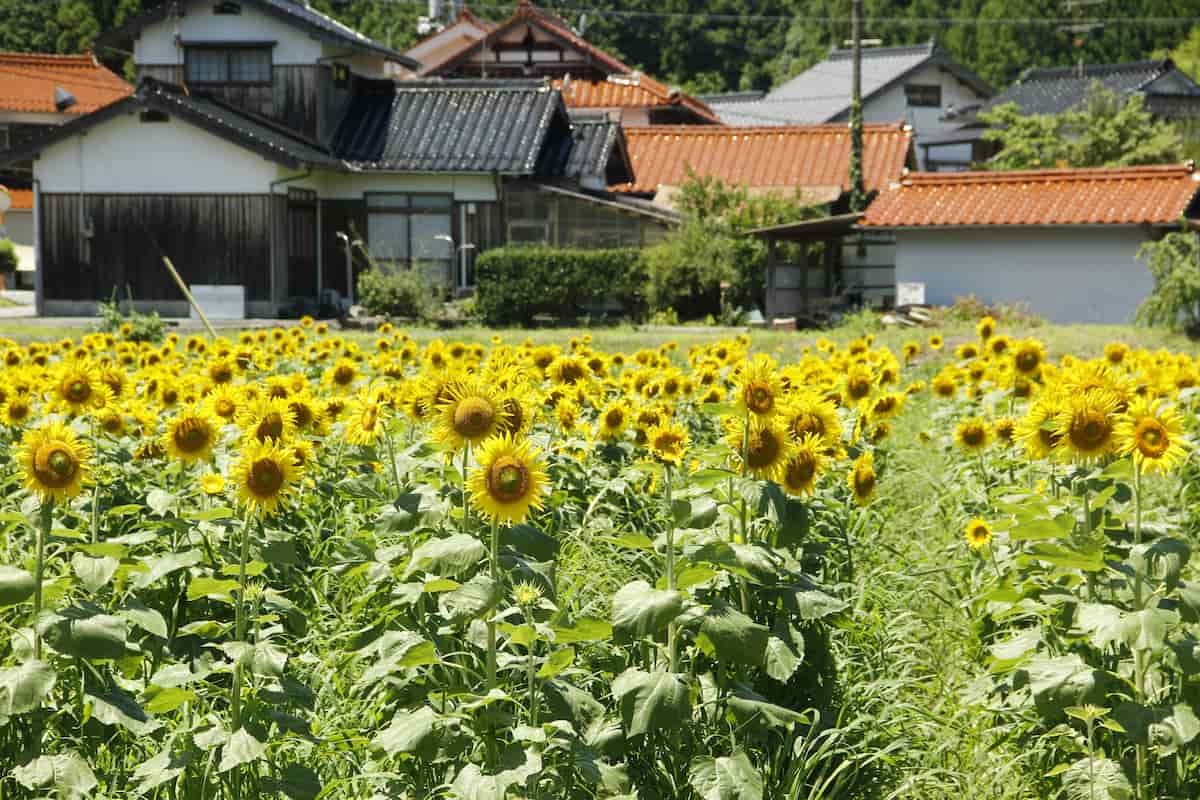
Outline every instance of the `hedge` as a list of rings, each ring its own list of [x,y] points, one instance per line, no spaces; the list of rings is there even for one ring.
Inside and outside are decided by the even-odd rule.
[[[535,315],[550,315],[559,319],[573,318],[585,313],[595,313],[614,305],[619,306],[621,314],[627,318],[639,318],[645,315],[644,291],[648,277],[639,250],[631,248],[589,250],[526,246],[510,246],[487,251],[479,256],[476,265],[476,311],[487,325],[530,325]]]

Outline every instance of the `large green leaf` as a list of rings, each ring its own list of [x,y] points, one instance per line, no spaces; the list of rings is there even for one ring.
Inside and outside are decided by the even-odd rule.
[[[1033,561],[1041,561],[1067,569],[1076,569],[1087,572],[1099,572],[1105,570],[1104,547],[1098,544],[1087,544],[1037,542],[1026,550],[1026,554],[1020,557],[1021,563],[1029,563]]]
[[[674,591],[657,590],[644,580],[638,580],[625,585],[614,596],[612,602],[613,630],[628,638],[637,638],[655,634],[665,629],[682,611],[684,602],[682,594]]]
[[[783,707],[771,702],[765,697],[755,692],[747,686],[738,683],[726,698],[726,703],[730,714],[738,724],[739,729],[756,730],[760,732],[783,729],[807,722],[808,718],[803,714]]]
[[[178,553],[168,553],[140,561],[145,569],[131,574],[131,581],[136,588],[146,588],[154,585],[164,577],[176,571],[197,565],[202,562],[202,555],[199,550],[193,549]]]
[[[150,717],[134,698],[118,688],[114,688],[102,694],[87,694],[91,705],[93,718],[107,725],[123,727],[138,736],[147,735],[161,727],[162,723]]]
[[[438,719],[437,713],[430,706],[423,706],[415,711],[409,712],[402,711],[395,714],[389,727],[375,736],[371,743],[374,748],[382,751],[391,756],[401,753],[416,753],[435,743],[435,725]]]
[[[98,785],[97,779],[86,761],[76,751],[68,751],[53,755],[42,756],[22,766],[15,767],[12,772],[14,779],[25,788],[41,792],[51,791],[61,800],[74,800],[89,796]]]
[[[555,626],[553,630],[556,642],[560,644],[571,644],[604,641],[612,638],[612,625],[607,621],[594,618],[583,617],[576,620],[572,625],[561,627]]]
[[[757,666],[763,663],[769,636],[768,629],[721,600],[717,600],[702,616],[696,644],[708,655],[723,661]]]
[[[1096,671],[1077,654],[1056,657],[1040,656],[1030,660],[1017,674],[1026,676],[1031,696],[1041,706],[1062,710],[1068,706],[1082,705],[1096,687],[1098,678]]]
[[[95,593],[110,581],[120,565],[118,559],[108,556],[93,558],[77,551],[71,558],[72,569],[82,585],[90,592]]]
[[[373,685],[393,672],[439,662],[435,646],[415,632],[404,630],[399,631],[388,631],[366,650],[366,654],[376,654],[378,658],[374,664],[364,672],[358,683],[360,687]]]
[[[242,765],[256,761],[266,755],[266,746],[243,727],[231,734],[223,747],[218,772],[225,772]]]
[[[690,692],[685,676],[663,671],[645,672],[636,668],[630,668],[614,679],[612,687],[628,735],[634,736],[657,730],[677,728],[690,723]]]
[[[475,570],[487,558],[487,549],[477,538],[464,534],[455,534],[448,537],[428,541],[415,549],[401,579],[407,580],[422,572],[445,577],[456,577]]]
[[[462,800],[503,800],[510,787],[523,785],[528,779],[542,771],[542,758],[532,747],[524,751],[524,762],[492,775],[485,775],[477,764],[468,764],[459,772],[451,786],[453,796]]]
[[[36,587],[36,582],[34,576],[25,570],[5,565],[0,565],[0,607],[8,606],[23,602],[34,595]]]
[[[763,783],[761,775],[753,766],[745,752],[739,751],[732,756],[715,758],[706,755],[693,758],[689,767],[689,782],[698,795],[705,800],[760,800],[763,796]]]
[[[781,572],[778,559],[768,548],[754,544],[739,544],[720,540],[706,543],[689,555],[692,561],[708,563],[723,568],[757,584],[770,584],[777,580]]]
[[[1137,744],[1152,745],[1160,755],[1171,755],[1200,735],[1200,720],[1189,706],[1180,703],[1172,707],[1149,707],[1127,701],[1114,708],[1113,716],[1123,727],[1129,739]]]
[[[479,574],[452,591],[441,594],[438,601],[440,611],[451,623],[458,624],[468,620],[480,617],[495,607],[501,598],[500,587],[486,574]]]
[[[56,650],[64,655],[87,659],[117,659],[126,655],[126,622],[119,617],[103,614],[95,614],[87,617],[70,617],[59,620],[46,631],[46,641]]]
[[[29,661],[14,667],[0,669],[0,720],[4,720],[14,715],[29,712],[40,706],[56,684],[57,674],[51,665],[42,661]]]
[[[1068,800],[1131,800],[1134,795],[1132,785],[1119,764],[1111,759],[1084,757],[1070,766],[1062,775],[1062,781]]]
[[[1130,552],[1130,561],[1134,569],[1155,580],[1163,581],[1169,590],[1173,590],[1178,584],[1183,568],[1190,560],[1190,545],[1181,539],[1164,538],[1151,543],[1133,547]]]
[[[175,779],[184,772],[195,756],[194,751],[188,750],[176,752],[169,746],[152,758],[139,764],[133,772],[133,777],[139,782],[135,790],[135,795],[142,795],[159,786]]]

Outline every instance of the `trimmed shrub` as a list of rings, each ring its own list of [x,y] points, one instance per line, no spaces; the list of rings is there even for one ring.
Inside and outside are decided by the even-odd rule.
[[[384,272],[374,268],[361,273],[357,279],[357,300],[371,316],[407,317],[424,321],[433,318],[435,305],[430,288],[418,272],[410,270],[401,270]]]
[[[546,314],[563,320],[617,305],[625,318],[641,319],[645,312],[644,289],[647,277],[640,250],[631,248],[591,250],[525,246],[512,246],[486,251],[476,262],[476,311],[486,325],[530,325],[535,315]]]
[[[8,239],[0,239],[0,273],[11,273],[16,271],[19,265],[16,251],[14,243]]]

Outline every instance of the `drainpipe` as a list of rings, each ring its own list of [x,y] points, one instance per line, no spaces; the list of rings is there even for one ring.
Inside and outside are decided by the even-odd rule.
[[[41,237],[41,231],[42,223],[40,206],[41,188],[41,183],[39,179],[34,178],[32,182],[33,190],[34,257],[35,277],[35,312],[38,317],[44,316],[44,299],[43,295],[44,277],[43,252]]]
[[[275,188],[292,182],[305,179],[311,176],[312,172],[311,167],[307,167],[303,173],[269,182],[269,244],[271,265],[269,273],[270,283],[270,303],[276,303],[276,261],[278,241],[276,234],[275,207],[274,198],[276,197]]]

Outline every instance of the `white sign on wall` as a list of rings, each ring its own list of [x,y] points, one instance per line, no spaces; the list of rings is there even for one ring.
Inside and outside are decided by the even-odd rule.
[[[921,305],[925,304],[925,283],[921,282],[898,282],[896,286],[896,298],[895,303],[897,307],[911,305]]]
[[[239,320],[245,318],[245,296],[244,287],[239,285],[192,285],[190,290],[197,303],[210,319]],[[193,307],[189,312],[189,317],[193,319],[198,318]]]

